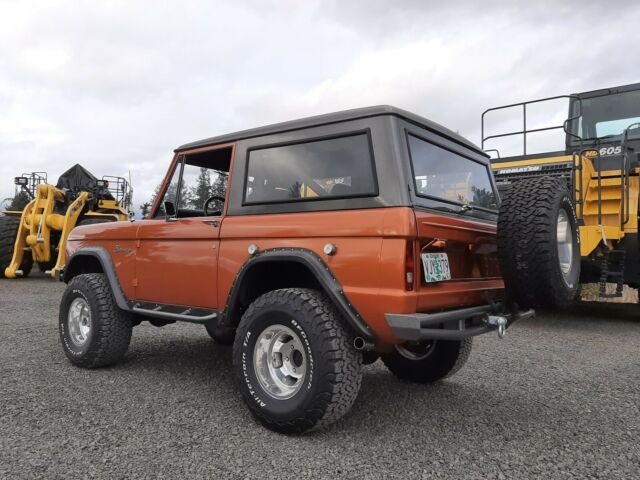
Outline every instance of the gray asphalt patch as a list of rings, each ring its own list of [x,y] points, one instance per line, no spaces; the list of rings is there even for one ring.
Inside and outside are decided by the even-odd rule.
[[[588,478],[625,479],[640,478],[640,307],[618,305],[582,306],[566,314],[540,315],[537,319],[516,324],[501,342],[494,334],[476,339],[470,360],[458,374],[434,386],[421,386],[405,383],[393,377],[380,362],[366,368],[361,394],[350,415],[328,430],[300,437],[286,437],[260,427],[247,412],[232,381],[230,348],[215,345],[199,325],[176,324],[158,328],[145,324],[135,328],[131,347],[123,363],[111,368],[88,371],[71,366],[61,350],[57,329],[58,304],[64,286],[41,276],[22,280],[0,280],[0,478],[444,478],[459,479]]]

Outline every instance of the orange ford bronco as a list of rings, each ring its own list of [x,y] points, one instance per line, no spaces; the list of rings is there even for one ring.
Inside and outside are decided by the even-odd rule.
[[[145,320],[158,327],[177,321],[201,323],[216,342],[233,344],[233,365],[242,397],[255,417],[272,430],[296,433],[330,424],[344,415],[353,404],[361,385],[362,365],[381,358],[390,371],[402,379],[422,383],[437,381],[455,373],[468,359],[473,336],[492,331],[501,333],[516,319],[532,313],[506,308],[496,246],[497,194],[485,153],[453,132],[419,116],[391,107],[381,106],[328,114],[207,139],[178,147],[148,218],[139,221],[101,224],[74,229],[68,241],[68,261],[60,277],[68,285],[61,302],[59,324],[64,352],[75,365],[90,368],[114,364],[125,355],[134,326]]]

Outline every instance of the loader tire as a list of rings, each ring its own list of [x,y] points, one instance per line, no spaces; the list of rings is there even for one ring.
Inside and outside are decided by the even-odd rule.
[[[580,243],[578,225],[572,197],[564,181],[551,177],[541,177],[521,180],[515,183],[503,195],[499,214],[497,238],[499,259],[507,294],[512,301],[525,308],[562,309],[570,305],[577,296],[580,276]]]
[[[4,271],[10,264],[13,257],[14,246],[20,222],[20,217],[0,216],[0,278],[5,278]],[[30,252],[25,252],[20,269],[23,273],[23,277],[27,277],[31,270],[33,264],[33,260]]]

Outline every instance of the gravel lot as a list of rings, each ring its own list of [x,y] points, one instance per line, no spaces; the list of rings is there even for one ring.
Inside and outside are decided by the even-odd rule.
[[[0,478],[394,478],[625,478],[640,478],[640,309],[619,305],[583,306],[566,315],[544,316],[515,325],[502,342],[494,335],[477,338],[469,363],[459,374],[435,386],[415,386],[395,379],[379,362],[367,368],[360,397],[350,415],[330,430],[295,438],[269,432],[255,423],[239,398],[230,370],[230,348],[216,346],[199,325],[175,324],[160,329],[145,325],[137,327],[125,362],[113,368],[91,371],[72,367],[61,350],[57,330],[58,303],[64,285],[39,277],[15,281],[0,280]]]

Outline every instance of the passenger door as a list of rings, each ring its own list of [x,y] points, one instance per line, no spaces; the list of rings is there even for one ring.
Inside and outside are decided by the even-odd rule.
[[[226,211],[227,195],[227,181],[233,157],[233,145],[225,145],[220,147],[184,153],[175,159],[172,171],[158,195],[159,199],[155,203],[152,219],[142,221],[138,233],[138,244],[136,260],[136,272],[137,282],[135,293],[137,300],[162,304],[217,309],[218,303],[216,286],[220,228]],[[173,203],[175,215],[165,215],[164,202]],[[220,196],[224,201],[210,201],[206,212],[204,206],[206,199],[214,196]]]

